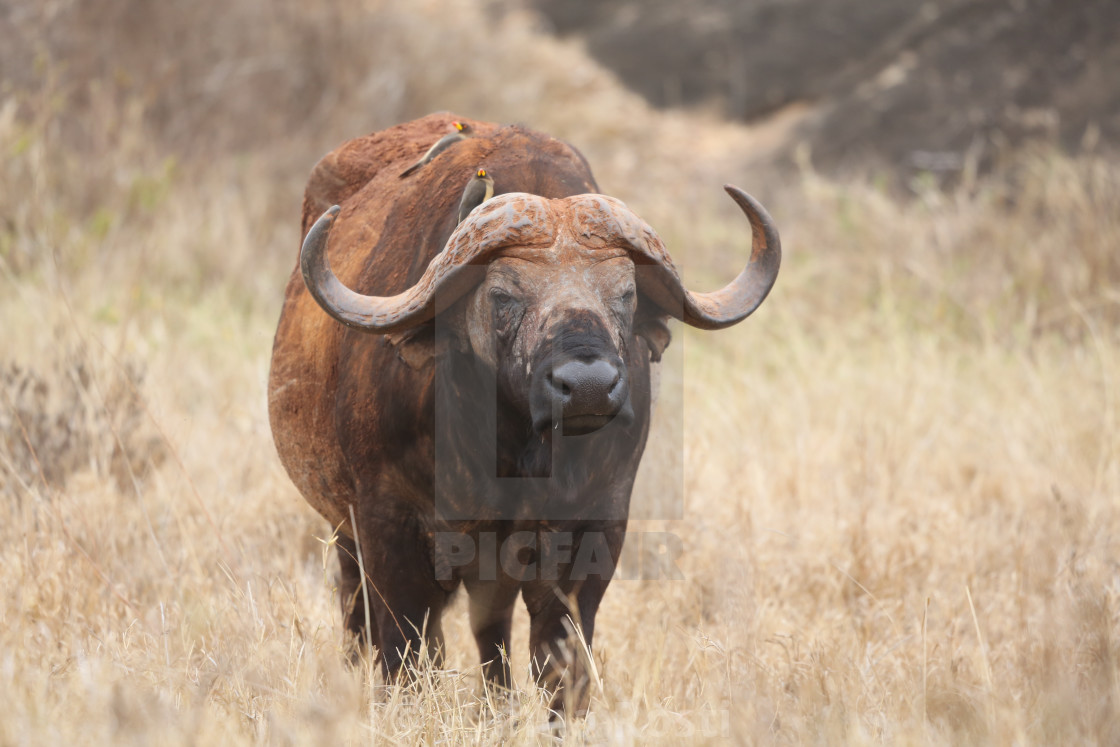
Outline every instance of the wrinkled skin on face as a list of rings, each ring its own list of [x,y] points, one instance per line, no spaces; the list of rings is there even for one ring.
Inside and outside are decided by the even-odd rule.
[[[638,300],[633,261],[621,249],[591,250],[571,242],[545,248],[509,248],[490,261],[483,281],[470,298],[465,314],[466,330],[473,353],[497,375],[498,395],[531,420],[534,431],[541,432],[563,423],[565,435],[581,435],[595,431],[620,416],[624,423],[634,418],[624,357],[631,334]]]

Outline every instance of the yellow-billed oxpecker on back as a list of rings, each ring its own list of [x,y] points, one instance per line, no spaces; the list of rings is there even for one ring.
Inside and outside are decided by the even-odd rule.
[[[458,219],[459,224],[470,214],[472,210],[491,198],[494,193],[494,180],[485,169],[479,168],[465,188],[459,206]]]
[[[423,156],[416,162],[400,174],[400,178],[405,178],[427,164],[434,158],[449,147],[470,136],[472,132],[470,125],[456,120],[452,125],[456,131],[443,136],[425,152]]]
[[[522,127],[471,121],[471,134],[403,182],[397,176],[419,147],[447,130],[453,116],[437,114],[346,142],[315,165],[303,200],[303,249],[289,281],[274,344],[269,382],[269,419],[280,459],[299,491],[336,531],[343,621],[358,646],[371,641],[387,676],[398,676],[426,649],[438,664],[442,648],[441,617],[458,587],[466,587],[471,627],[488,682],[508,687],[512,615],[519,597],[528,609],[530,665],[538,683],[551,690],[555,709],[585,706],[597,610],[617,568],[627,530],[632,488],[649,432],[656,363],[670,341],[669,318],[706,331],[740,323],[760,305],[776,279],[781,256],[778,232],[764,208],[736,186],[724,186],[745,217],[752,245],[740,271],[724,288],[705,293],[688,289],[659,234],[624,203],[600,193],[585,157],[565,142]],[[463,174],[474,174],[468,192],[489,196],[488,171],[496,175],[492,196],[464,215]]]

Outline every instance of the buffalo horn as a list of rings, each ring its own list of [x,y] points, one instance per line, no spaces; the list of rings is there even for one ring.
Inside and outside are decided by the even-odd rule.
[[[721,329],[742,321],[762,303],[776,280],[781,260],[780,238],[774,222],[759,202],[742,190],[732,185],[725,185],[725,189],[747,217],[752,228],[752,251],[747,265],[734,280],[722,289],[708,293],[697,293],[685,289],[678,272],[660,238],[639,218],[621,203],[602,199],[597,200],[612,216],[616,224],[614,229],[628,246],[639,268],[639,285],[645,294],[666,313],[694,327],[709,330]],[[640,265],[653,265],[648,273]]]
[[[435,316],[437,291],[443,306],[449,305],[479,280],[477,274],[465,272],[466,265],[482,263],[494,252],[506,246],[551,246],[556,237],[557,223],[565,213],[575,221],[575,232],[594,244],[626,247],[638,266],[639,288],[665,313],[697,328],[713,330],[727,327],[745,319],[761,304],[776,280],[781,258],[779,232],[765,209],[747,193],[731,185],[724,187],[752,224],[752,250],[750,260],[740,274],[724,288],[706,294],[685,290],[678,271],[658,234],[621,202],[603,195],[585,194],[554,201],[521,192],[498,196],[479,207],[458,226],[416,284],[399,294],[385,297],[359,294],[343,285],[331,270],[326,249],[331,227],[340,209],[336,205],[323,214],[308,232],[301,251],[301,270],[307,287],[320,306],[339,322],[351,327],[381,334],[396,332],[427,322]],[[567,208],[552,204],[566,201]]]
[[[441,305],[448,305],[466,292],[478,279],[478,274],[465,271],[467,265],[479,263],[481,259],[506,246],[548,246],[553,242],[554,226],[548,212],[548,201],[532,195],[518,193],[504,195],[489,201],[472,212],[453,232],[444,248],[432,261],[419,281],[408,289],[394,296],[365,295],[347,288],[332,271],[327,254],[327,246],[331,228],[341,208],[336,205],[326,211],[311,228],[303,242],[300,258],[301,271],[308,290],[323,309],[342,324],[365,331],[380,334],[393,333],[417,326],[434,318],[437,308],[437,292]]]

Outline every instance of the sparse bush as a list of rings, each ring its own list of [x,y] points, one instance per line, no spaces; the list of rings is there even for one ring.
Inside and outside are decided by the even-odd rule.
[[[164,445],[152,426],[139,390],[143,380],[141,365],[133,361],[110,372],[107,382],[91,370],[90,360],[75,349],[64,350],[44,371],[10,362],[0,372],[0,387],[4,387],[4,408],[0,409],[0,500],[21,499],[34,489],[64,490],[69,477],[83,471],[111,481],[118,491],[129,493],[139,488],[144,478],[167,457]]]

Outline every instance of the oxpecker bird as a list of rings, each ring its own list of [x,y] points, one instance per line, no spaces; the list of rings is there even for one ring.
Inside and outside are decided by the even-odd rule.
[[[494,195],[494,180],[485,169],[479,168],[465,188],[460,202],[457,222],[461,223],[470,213],[474,209]]]
[[[437,155],[452,145],[472,135],[472,129],[469,124],[456,121],[452,123],[456,131],[448,134],[439,139],[419,160],[399,175],[401,179],[408,176],[429,162]]]

